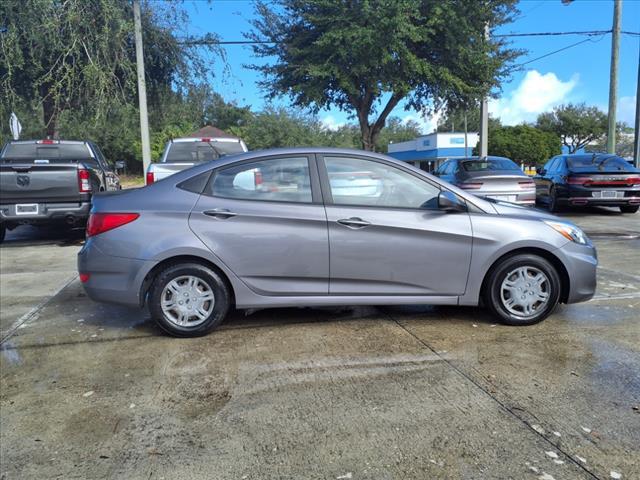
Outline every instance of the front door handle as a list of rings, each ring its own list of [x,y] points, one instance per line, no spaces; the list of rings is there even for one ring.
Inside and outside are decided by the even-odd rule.
[[[366,227],[372,224],[358,217],[352,217],[350,218],[337,220],[337,223],[344,225],[350,228],[357,229]]]
[[[236,213],[229,211],[231,210],[220,208],[216,208],[218,209],[215,209],[203,211],[203,214],[209,216],[220,219],[227,219],[237,215]]]

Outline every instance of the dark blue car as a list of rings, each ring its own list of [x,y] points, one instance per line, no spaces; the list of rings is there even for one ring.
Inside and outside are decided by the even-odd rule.
[[[563,206],[586,205],[593,205],[619,207],[622,213],[634,213],[638,211],[640,204],[640,171],[621,157],[610,154],[574,154],[570,155],[561,155],[551,158],[534,178],[536,185],[536,202],[546,204],[553,213]]]

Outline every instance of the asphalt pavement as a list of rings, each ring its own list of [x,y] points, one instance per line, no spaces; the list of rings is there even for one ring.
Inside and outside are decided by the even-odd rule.
[[[83,241],[81,232],[40,231],[25,226],[10,232],[0,250],[0,479],[46,478],[209,479],[580,479],[640,479],[640,214],[624,215],[608,209],[586,209],[563,214],[581,226],[594,239],[599,252],[598,293],[587,303],[559,307],[555,314],[537,326],[503,327],[481,309],[452,307],[380,307],[303,308],[234,312],[218,331],[198,339],[174,339],[161,334],[145,311],[94,303],[86,297],[75,273],[75,256]]]

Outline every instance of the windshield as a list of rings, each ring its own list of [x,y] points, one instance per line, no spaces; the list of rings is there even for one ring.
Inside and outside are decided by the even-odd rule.
[[[67,160],[73,160],[88,159],[92,157],[86,144],[51,144],[23,143],[9,143],[3,152],[2,157],[5,158],[27,160],[47,159],[48,160],[56,159]]]
[[[463,169],[468,172],[485,171],[512,170],[521,170],[515,163],[508,159],[487,159],[485,160],[475,160],[463,161],[462,164]]]
[[[620,157],[610,156],[589,156],[587,157],[568,158],[567,161],[568,165],[571,170],[592,170],[596,169],[600,171],[614,172],[615,171],[635,172],[636,170],[631,164]]]
[[[175,142],[170,144],[168,153],[164,161],[170,163],[197,163],[215,160],[226,155],[244,152],[240,141],[226,142],[210,141],[212,142]]]

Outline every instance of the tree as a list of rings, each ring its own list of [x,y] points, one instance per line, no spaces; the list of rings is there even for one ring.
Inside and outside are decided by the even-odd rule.
[[[258,18],[253,22],[254,30],[246,35],[249,39],[270,42],[253,45],[255,55],[276,61],[250,67],[263,73],[262,86],[270,98],[288,94],[295,106],[311,108],[314,112],[332,106],[352,113],[358,121],[363,149],[373,150],[390,113],[403,101],[406,109],[420,111],[437,109],[445,102],[455,106],[485,95],[508,74],[510,63],[520,52],[507,48],[500,38],[485,39],[485,24],[497,27],[511,21],[516,11],[515,0],[494,0],[490,2],[451,0],[446,2],[406,0],[279,0],[274,5],[259,1],[256,8]]]
[[[83,115],[91,111],[96,118],[106,114],[115,103],[128,104],[136,100],[136,77],[132,6],[128,0],[67,0],[63,2],[47,0],[4,0],[1,4],[3,23],[6,29],[0,36],[0,89],[2,93],[2,117],[22,101],[35,102],[42,107],[43,122],[48,135],[56,136],[60,114],[68,109],[82,110]],[[197,47],[180,44],[172,32],[182,21],[182,12],[176,3],[170,2],[166,4],[145,2],[143,12],[143,35],[145,39],[145,57],[146,77],[151,103],[169,87],[183,87],[192,83],[195,78],[205,79],[210,71],[210,60]]]
[[[455,131],[459,132],[464,130],[464,126],[465,108],[447,108],[444,115],[439,119],[437,127],[437,132],[443,132],[443,133]],[[479,132],[481,120],[479,107],[474,107],[466,109],[467,123],[467,132]],[[489,120],[488,125],[490,131],[501,126],[501,123],[499,119],[489,116]]]
[[[509,158],[518,163],[523,163],[527,165],[541,165],[553,156],[561,153],[561,144],[559,136],[553,133],[546,132],[530,125],[519,125],[517,126],[507,126],[494,128],[488,138],[488,151],[490,155],[501,156]],[[474,155],[479,155],[477,146],[474,150]]]
[[[388,145],[391,143],[398,143],[414,139],[422,134],[421,133],[420,125],[416,122],[412,120],[405,122],[398,117],[390,117],[386,125],[381,131],[377,139],[375,146],[375,151],[386,153],[388,150]]]
[[[569,149],[569,153],[573,153],[591,143],[600,140],[607,132],[607,115],[596,107],[583,104],[573,104],[561,105],[557,107],[551,112],[547,112],[539,115],[537,119],[537,127],[545,131],[554,133],[560,136],[563,144]]]

